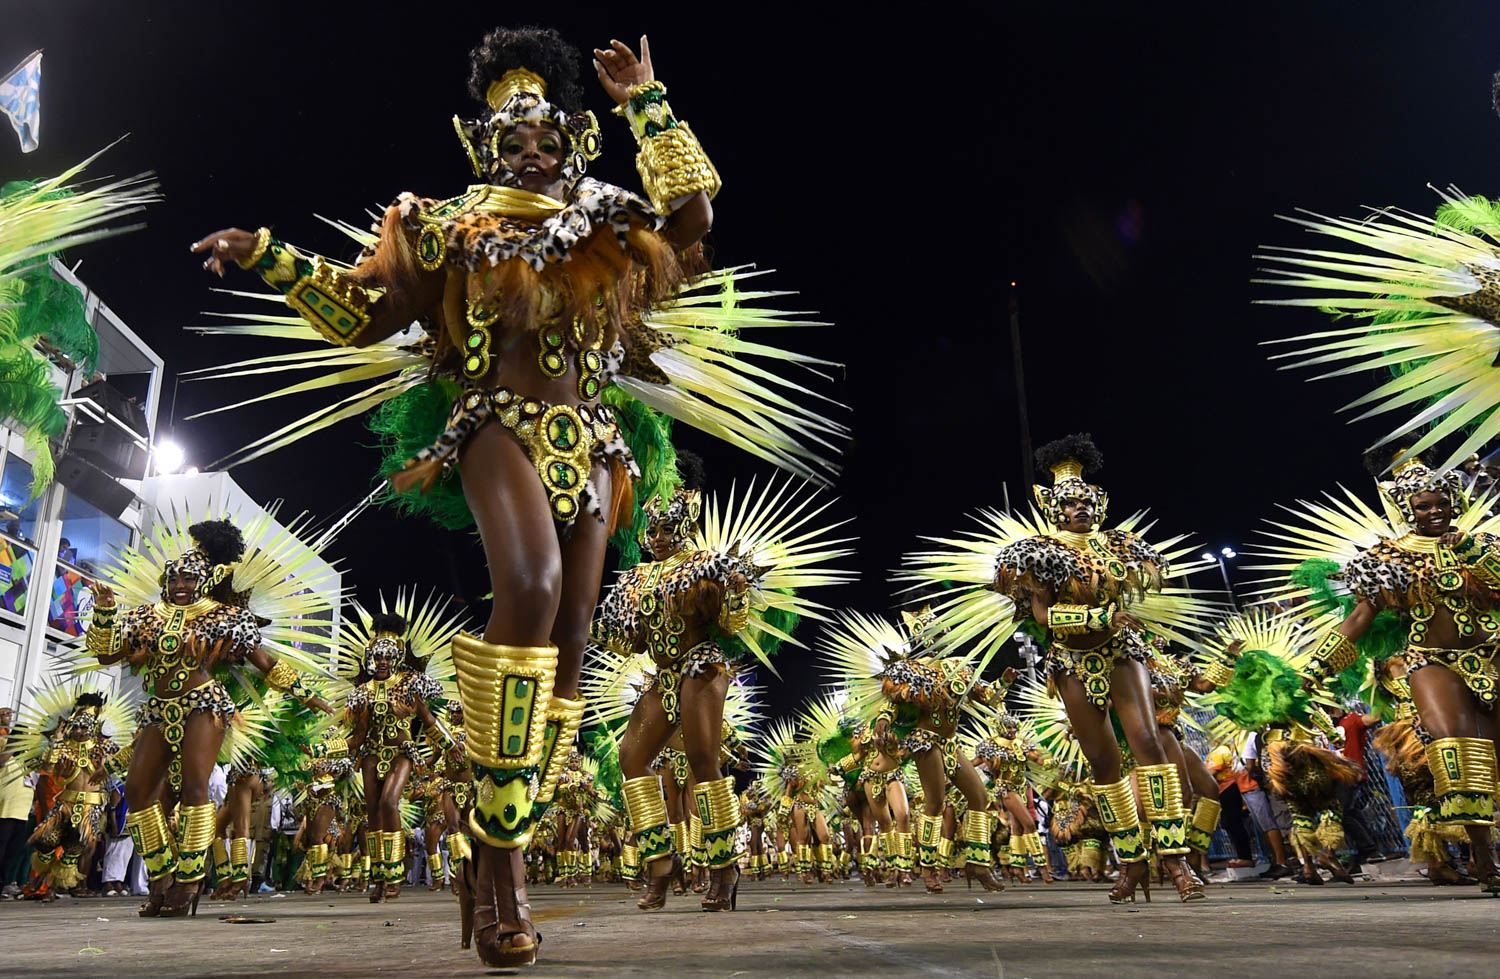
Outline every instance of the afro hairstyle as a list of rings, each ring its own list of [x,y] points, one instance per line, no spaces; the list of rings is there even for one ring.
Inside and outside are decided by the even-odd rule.
[[[583,94],[579,79],[579,53],[555,29],[532,26],[515,28],[498,27],[486,34],[481,44],[470,53],[469,92],[478,102],[487,104],[487,93],[490,85],[512,69],[523,68],[539,75],[545,81],[547,100],[564,111],[572,114],[582,108]]]
[[[1102,454],[1088,433],[1075,433],[1047,443],[1036,450],[1035,459],[1037,467],[1050,473],[1054,467],[1068,460],[1078,461],[1083,467],[1085,477],[1091,477],[1104,467]]]

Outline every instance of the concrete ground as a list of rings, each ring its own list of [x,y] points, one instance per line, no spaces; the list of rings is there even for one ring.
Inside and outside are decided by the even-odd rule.
[[[642,914],[619,884],[571,890],[540,886],[532,891],[534,915],[545,937],[537,977],[649,975],[656,976],[944,976],[1025,977],[1312,976],[1475,976],[1492,974],[1500,946],[1500,900],[1480,897],[1474,889],[1380,880],[1318,887],[1243,883],[1210,887],[1210,900],[1183,907],[1168,889],[1153,889],[1153,905],[1111,907],[1099,886],[1030,884],[993,895],[952,885],[940,896],[847,884],[813,886],[745,881],[737,913],[704,915],[693,895],[670,899],[665,911]],[[326,977],[499,975],[459,948],[458,911],[452,894],[432,894],[410,888],[392,905],[371,905],[359,895],[257,897],[245,902],[203,902],[196,920],[139,920],[134,899],[63,899],[50,907],[28,902],[0,902],[0,976],[104,976],[155,977],[304,975]],[[219,917],[231,913],[274,918],[273,924],[230,924]]]

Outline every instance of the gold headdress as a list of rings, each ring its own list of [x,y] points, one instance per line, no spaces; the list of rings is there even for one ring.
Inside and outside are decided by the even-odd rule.
[[[655,496],[643,506],[648,519],[642,530],[642,543],[652,532],[653,528],[665,523],[670,527],[675,538],[680,540],[689,537],[697,525],[702,512],[702,495],[699,489],[678,489],[664,507],[659,496]]]
[[[498,80],[491,83],[486,92],[486,101],[493,111],[500,112],[511,99],[523,93],[532,95],[539,99],[544,99],[546,94],[546,82],[542,77],[525,68],[515,68],[508,71]]]
[[[1053,526],[1059,526],[1066,521],[1062,504],[1068,500],[1087,500],[1093,508],[1095,525],[1101,524],[1105,518],[1108,504],[1108,495],[1103,489],[1086,481],[1085,475],[1100,468],[1103,462],[1101,454],[1088,435],[1079,433],[1051,442],[1036,450],[1037,466],[1052,473],[1052,485],[1048,487],[1037,484],[1033,488],[1035,500]]]
[[[500,152],[500,143],[506,133],[522,124],[553,126],[568,140],[569,152],[563,168],[563,180],[571,182],[583,175],[589,163],[602,153],[602,137],[597,118],[592,111],[570,112],[546,100],[547,82],[540,74],[523,67],[508,70],[485,90],[485,100],[493,114],[487,119],[466,121],[454,116],[454,126],[467,154],[476,177],[502,182],[508,174]]]

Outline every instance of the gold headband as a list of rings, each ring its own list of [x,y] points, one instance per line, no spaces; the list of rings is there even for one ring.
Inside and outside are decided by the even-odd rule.
[[[493,111],[498,112],[513,97],[519,94],[526,93],[535,95],[539,98],[546,98],[546,83],[542,77],[524,68],[514,68],[504,73],[499,80],[491,83],[486,92],[486,101]]]
[[[373,634],[371,638],[371,643],[383,638],[388,638],[398,642],[402,642],[404,638],[400,633],[389,630],[382,630]]]

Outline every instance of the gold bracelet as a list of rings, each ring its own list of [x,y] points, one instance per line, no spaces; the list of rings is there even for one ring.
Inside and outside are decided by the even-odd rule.
[[[253,268],[260,262],[271,242],[272,236],[269,228],[263,226],[256,231],[256,244],[254,249],[248,257],[242,260],[236,260],[236,264],[243,270],[249,270]]]
[[[272,668],[266,675],[267,684],[274,689],[284,692],[290,689],[299,677],[298,671],[284,660],[278,660]]]
[[[700,193],[713,198],[721,188],[721,178],[687,123],[679,122],[674,126],[642,141],[636,163],[645,190],[654,208],[661,214],[669,214],[671,202]]]
[[[1500,556],[1495,550],[1487,548],[1477,560],[1469,566],[1471,573],[1476,578],[1492,590],[1500,591]]]

